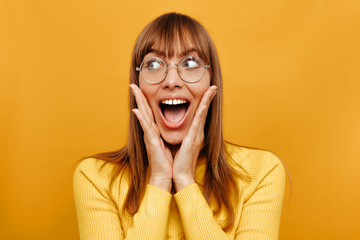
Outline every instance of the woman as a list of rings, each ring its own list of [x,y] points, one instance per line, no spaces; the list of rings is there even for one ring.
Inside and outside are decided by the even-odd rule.
[[[74,189],[81,239],[244,239],[277,239],[285,184],[285,173],[281,161],[269,152],[250,149],[224,142],[222,128],[222,77],[216,49],[208,33],[196,20],[178,13],[169,13],[159,17],[146,26],[137,39],[133,52],[130,73],[130,121],[128,144],[118,151],[98,154],[83,160],[76,170],[74,177]]]

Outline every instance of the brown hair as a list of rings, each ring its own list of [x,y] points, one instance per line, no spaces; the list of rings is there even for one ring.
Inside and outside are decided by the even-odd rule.
[[[139,84],[139,77],[136,67],[140,65],[145,55],[151,51],[154,46],[162,49],[156,49],[170,57],[174,55],[176,50],[179,46],[183,51],[190,42],[197,53],[207,64],[211,64],[210,70],[211,78],[211,85],[217,85],[217,92],[209,108],[204,131],[204,147],[201,153],[207,160],[204,178],[204,195],[208,202],[213,199],[215,205],[214,214],[218,214],[222,208],[225,210],[227,218],[223,228],[225,231],[230,229],[234,224],[234,208],[238,202],[239,190],[235,179],[238,177],[246,178],[246,176],[236,172],[228,163],[230,157],[226,155],[225,142],[224,144],[222,125],[222,78],[220,66],[215,46],[210,36],[201,24],[195,20],[185,15],[177,13],[169,13],[160,16],[147,25],[140,34],[135,44],[132,56],[130,71],[130,83]],[[131,109],[136,108],[136,102],[134,96],[129,93],[130,102],[130,118],[128,142],[126,146],[117,151],[97,154],[91,157],[105,160],[109,162],[117,163],[119,167],[114,173],[113,180],[125,167],[128,171],[131,181],[124,208],[129,213],[133,215],[137,212],[146,186],[146,173],[148,165],[148,161],[143,136],[143,131],[136,117],[131,111]]]

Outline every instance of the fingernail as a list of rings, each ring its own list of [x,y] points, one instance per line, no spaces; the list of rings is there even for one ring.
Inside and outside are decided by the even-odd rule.
[[[214,90],[214,94],[218,93],[217,92],[217,87],[215,85]]]
[[[132,94],[134,94],[133,87],[130,83],[129,88]]]

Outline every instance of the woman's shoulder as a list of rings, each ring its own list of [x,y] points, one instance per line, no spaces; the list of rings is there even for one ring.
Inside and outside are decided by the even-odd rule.
[[[257,185],[261,182],[265,180],[274,182],[278,182],[282,184],[286,181],[286,173],[284,164],[282,160],[276,155],[270,151],[241,146],[232,143],[226,142],[225,144],[227,156],[230,158],[230,165],[233,161],[233,165],[236,170],[241,172],[243,175],[247,176],[249,180],[247,185]]]
[[[107,161],[95,158],[89,157],[91,158],[86,158],[80,161],[80,162],[76,168],[75,173],[76,174],[83,174],[89,177],[96,178],[101,178],[108,177],[111,173],[115,167],[114,163],[107,162]]]
[[[97,188],[100,190],[101,189],[104,191],[108,191],[111,185],[117,185],[119,182],[121,174],[115,174],[119,172],[119,164],[114,163],[99,159],[89,157],[91,158],[86,158],[82,160],[78,165],[75,170],[73,179],[74,183],[82,180],[80,179],[85,179],[90,182]],[[122,186],[124,183],[122,180]]]
[[[227,155],[233,160],[237,163],[244,167],[253,168],[259,167],[263,167],[267,166],[271,168],[278,165],[283,165],[282,160],[278,156],[271,152],[266,150],[248,147],[241,146],[230,142],[225,142],[225,146]]]

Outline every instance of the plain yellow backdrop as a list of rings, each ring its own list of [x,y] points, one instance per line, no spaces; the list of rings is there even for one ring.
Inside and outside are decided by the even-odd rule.
[[[136,1],[108,0],[104,1],[70,0],[55,1],[49,0],[23,1],[0,0],[0,158],[0,239],[79,239],[72,190],[72,176],[75,162],[86,155],[120,148],[126,141],[128,117],[128,85],[130,54],[136,38],[143,27],[154,18],[165,12],[174,11],[185,13],[199,20],[209,31],[218,49],[224,77],[224,131],[227,140],[243,145],[268,149],[276,153],[285,161],[292,175],[293,193],[290,200],[289,184],[287,187],[279,239],[360,239],[360,173],[360,83],[360,2],[356,0],[309,0],[175,1]]]

